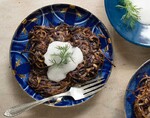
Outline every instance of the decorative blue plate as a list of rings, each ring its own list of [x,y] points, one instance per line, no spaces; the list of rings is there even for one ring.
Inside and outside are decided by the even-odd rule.
[[[129,28],[128,29],[126,25],[125,25],[121,19],[125,12],[125,10],[123,9],[116,8],[116,5],[118,5],[120,0],[105,0],[105,9],[110,22],[116,31],[125,39],[130,42],[141,46],[150,47],[150,25],[145,25],[138,22],[136,22],[135,27],[133,29]]]
[[[126,118],[135,118],[134,111],[134,106],[133,106],[135,99],[135,95],[132,95],[134,94],[130,91],[135,91],[137,88],[138,84],[143,77],[143,76],[145,73],[149,75],[150,77],[150,60],[147,61],[140,67],[139,68],[133,76],[130,81],[126,90],[125,98],[125,102],[124,107],[125,105]]]
[[[28,17],[23,20],[17,29],[12,40],[12,43],[10,49],[10,57],[12,68],[12,70],[19,84],[25,92],[29,94],[30,96],[36,100],[38,100],[42,99],[42,96],[34,92],[34,90],[29,87],[27,82],[29,77],[30,67],[28,58],[28,54],[21,54],[21,53],[25,48],[28,41],[28,34],[32,29],[34,26],[39,25],[50,26],[51,24],[55,26],[59,25],[62,21],[70,25],[75,25],[85,27],[90,27],[92,32],[94,32],[97,36],[100,34],[105,36],[99,38],[101,43],[101,48],[106,57],[110,60],[113,61],[113,52],[110,37],[107,30],[101,21],[96,17],[92,14],[86,10],[76,6],[67,4],[56,4],[54,5],[50,5],[37,10],[29,15]],[[112,65],[105,58],[103,66],[102,64],[102,66],[99,70],[98,76],[105,79],[104,83],[106,82],[111,72]],[[85,102],[83,101],[87,101],[90,97],[82,99],[83,100],[76,100],[76,101],[71,98],[67,97],[64,97],[61,102],[60,102],[54,105],[57,106],[73,106]]]

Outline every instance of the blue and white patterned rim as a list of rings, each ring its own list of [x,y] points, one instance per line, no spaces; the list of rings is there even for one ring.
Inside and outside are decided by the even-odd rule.
[[[53,4],[55,5],[50,5],[37,10],[24,19],[19,26],[16,31],[12,40],[11,46],[10,49],[10,57],[12,70],[14,75],[15,75],[16,79],[23,90],[29,95],[36,100],[38,100],[42,99],[42,96],[34,92],[34,90],[30,88],[27,82],[29,77],[30,67],[28,58],[28,54],[21,54],[21,53],[25,48],[28,41],[28,34],[32,29],[34,26],[39,25],[49,26],[51,24],[55,26],[59,25],[62,21],[70,25],[75,25],[85,27],[90,27],[92,32],[96,34],[97,36],[100,34],[104,36],[99,38],[101,43],[101,49],[105,55],[109,60],[113,61],[113,52],[111,40],[108,32],[106,28],[100,20],[88,11],[77,6],[66,4]],[[104,82],[105,84],[108,79],[110,75],[112,67],[112,65],[109,61],[105,59],[104,63],[100,69],[99,69],[97,78],[99,77],[104,78]],[[75,100],[69,97],[63,97],[62,101],[54,105],[57,106],[61,107],[68,106],[73,106],[84,102],[88,100],[90,97],[79,100]]]

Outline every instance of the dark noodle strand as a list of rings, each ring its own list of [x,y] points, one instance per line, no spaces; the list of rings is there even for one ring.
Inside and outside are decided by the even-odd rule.
[[[135,91],[136,101],[135,99],[134,106],[134,110],[136,118],[150,118],[150,76],[146,75],[145,75],[139,83],[137,90]],[[139,94],[136,95],[136,93],[137,93]]]
[[[53,26],[48,27],[40,26],[35,26],[31,32],[29,34],[29,46],[27,47],[29,54],[29,58],[31,61],[31,70],[28,83],[31,88],[32,88],[38,93],[45,97],[51,96],[60,93],[67,91],[70,87],[75,85],[77,84],[81,84],[86,81],[93,79],[97,76],[98,72],[98,70],[103,63],[104,57],[100,49],[101,46],[99,38],[94,34],[90,31],[90,28],[79,27],[75,26],[70,26],[66,24],[61,24],[55,27]],[[47,73],[48,69],[46,64],[44,63],[44,59],[43,55],[45,54],[50,43],[54,42],[52,41],[57,41],[68,42],[74,47],[79,47],[81,50],[83,54],[84,59],[83,62],[78,65],[76,69],[70,72],[66,75],[66,78],[59,82],[55,82],[51,81],[47,78]]]

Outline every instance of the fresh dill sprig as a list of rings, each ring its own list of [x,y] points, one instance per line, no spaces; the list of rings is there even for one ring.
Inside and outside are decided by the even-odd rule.
[[[73,61],[72,55],[73,53],[68,52],[68,49],[71,48],[67,45],[63,46],[59,46],[55,48],[57,48],[57,51],[58,49],[60,53],[56,54],[56,53],[50,55],[53,56],[54,56],[54,59],[50,60],[51,61],[53,65],[57,65],[58,66],[63,64],[67,64],[70,60],[68,59],[71,59]],[[60,58],[60,62],[59,63],[55,60],[55,56],[56,57],[59,57]]]
[[[121,21],[122,19],[124,23],[129,27],[133,29],[135,25],[136,22],[140,19],[139,12],[140,8],[137,8],[137,6],[133,5],[134,4],[130,1],[132,0],[120,0],[120,4],[116,6],[118,8],[125,9],[125,14],[122,16]]]

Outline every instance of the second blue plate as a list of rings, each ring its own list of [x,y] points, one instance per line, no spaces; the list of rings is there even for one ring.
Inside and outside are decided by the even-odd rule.
[[[135,27],[133,29],[129,28],[128,29],[126,25],[125,25],[121,19],[125,12],[125,10],[117,8],[116,9],[116,5],[118,5],[120,0],[105,0],[105,6],[106,12],[110,22],[116,31],[125,39],[130,42],[141,46],[150,47],[150,25],[145,25],[138,22],[136,22]]]
[[[148,74],[146,75],[150,76],[150,60],[149,60],[145,62],[137,71],[133,76],[130,81],[127,88],[125,96],[125,102],[124,106],[125,104],[126,118],[135,118],[134,109],[134,102],[136,98],[135,99],[135,95],[130,91],[134,91],[136,90],[138,85],[140,81],[143,77],[144,74]]]

